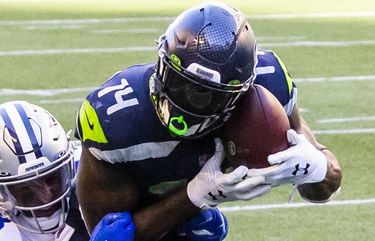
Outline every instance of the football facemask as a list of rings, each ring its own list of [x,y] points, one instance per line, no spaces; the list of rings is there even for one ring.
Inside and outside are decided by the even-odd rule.
[[[193,64],[186,69],[179,65],[174,55],[171,59],[165,55],[160,57],[157,67],[157,73],[150,79],[150,87],[151,95],[158,113],[160,119],[172,134],[181,137],[198,137],[207,133],[221,126],[225,120],[229,117],[229,111],[233,109],[236,102],[242,92],[247,90],[255,78],[255,74],[251,76],[248,80],[242,83],[237,80],[230,81],[229,84],[220,83],[219,74],[204,67],[197,64]],[[212,79],[205,78],[203,75],[209,75]],[[206,73],[199,76],[199,73]]]

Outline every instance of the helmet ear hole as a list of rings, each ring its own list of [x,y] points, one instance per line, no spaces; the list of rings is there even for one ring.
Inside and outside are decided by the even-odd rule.
[[[12,175],[8,172],[6,171],[0,171],[0,178],[3,177],[7,177]],[[0,158],[0,162],[3,162],[2,158],[1,160]]]

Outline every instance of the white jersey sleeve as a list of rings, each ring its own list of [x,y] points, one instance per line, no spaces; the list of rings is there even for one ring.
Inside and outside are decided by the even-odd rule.
[[[64,229],[62,231],[55,234],[41,234],[33,233],[18,229],[18,227],[12,222],[8,223],[5,223],[5,227],[0,230],[0,240],[3,241],[69,241],[75,231],[75,229],[68,225],[65,225]]]
[[[7,240],[18,241],[22,241],[20,234],[20,233],[17,227],[14,223],[10,222],[11,223],[5,223],[5,225],[0,231],[0,240]]]

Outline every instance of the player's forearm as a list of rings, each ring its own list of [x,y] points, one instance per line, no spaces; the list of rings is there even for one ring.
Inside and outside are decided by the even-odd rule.
[[[335,193],[340,188],[342,175],[341,169],[335,156],[329,151],[329,150],[325,149],[321,151],[326,155],[327,161],[327,173],[325,179],[321,182],[317,183],[305,184],[299,186],[298,189],[302,197],[310,201],[315,202],[322,202],[329,201],[330,199]]]
[[[189,199],[185,188],[169,196],[165,199],[157,203],[152,205],[133,213],[133,218],[136,224],[136,228],[135,241],[143,241],[156,240],[168,231],[175,227],[177,225],[183,222],[197,214],[201,210],[193,205]]]

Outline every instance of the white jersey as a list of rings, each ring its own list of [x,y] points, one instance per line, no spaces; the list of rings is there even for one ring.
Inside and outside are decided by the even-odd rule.
[[[5,224],[4,228],[0,230],[0,240],[3,241],[69,241],[73,234],[75,230],[71,227],[69,225],[65,225],[65,226],[62,232],[59,232],[59,236],[57,238],[57,234],[40,234],[28,232],[22,229],[19,229],[14,223],[10,222],[11,223],[5,223]]]
[[[4,227],[0,230],[0,240],[3,241],[22,241],[19,230],[15,224],[11,222],[12,223],[5,223]]]

